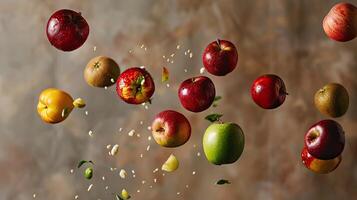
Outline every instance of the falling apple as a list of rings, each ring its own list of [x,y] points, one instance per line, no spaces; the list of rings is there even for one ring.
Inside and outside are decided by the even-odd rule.
[[[344,42],[352,40],[357,36],[357,8],[353,5],[349,3],[341,2],[343,3],[339,3],[332,7],[332,8],[328,13],[323,20],[323,28],[327,36],[332,39],[336,41]]]
[[[244,147],[245,140],[244,139],[244,134],[240,126],[234,123],[224,123],[220,122],[218,123],[214,123],[209,126],[206,130],[203,137],[203,147],[205,155],[208,161],[216,165],[229,164],[236,162],[242,154]]]
[[[204,66],[207,71],[212,74],[218,76],[224,76],[229,73],[233,71],[236,68],[238,60],[238,55],[237,50],[233,43],[229,41],[217,39],[217,40],[210,43],[205,49],[202,57]]]
[[[127,103],[132,104],[140,104],[149,101],[155,90],[155,85],[153,80],[151,76],[145,68],[132,67],[126,70],[121,74],[117,80],[116,85],[116,90],[119,97]]]
[[[304,147],[301,154],[302,161],[306,168],[316,173],[322,174],[326,174],[331,172],[335,170],[339,165],[341,163],[342,157],[341,155],[329,160],[321,160],[314,157],[310,154],[309,153],[306,147]]]
[[[321,160],[328,160],[333,159],[340,155],[344,149],[345,143],[345,135],[342,126],[334,120],[322,120],[311,126],[305,135],[305,145],[309,153],[314,157]]]
[[[287,94],[284,82],[283,81],[279,76],[271,74],[266,74],[268,75],[263,75],[257,78],[254,82],[251,88],[251,95],[254,102],[261,107],[265,109],[273,109],[279,107],[285,100]]]
[[[196,77],[190,78],[181,83],[181,84],[178,91],[179,100],[180,100],[182,106],[186,109],[192,112],[200,112],[205,110],[209,108],[213,102],[215,98],[215,87],[213,82],[208,77],[204,76],[200,76]]]
[[[84,71],[84,76],[85,80],[88,84],[89,85],[95,87],[107,87],[113,85],[116,81],[120,73],[120,69],[118,64],[111,58],[104,56],[98,56],[93,58],[88,62],[88,63]]]
[[[322,113],[328,116],[333,117],[340,117],[346,113],[348,109],[349,105],[349,96],[347,91],[341,84],[335,83],[329,83],[315,93],[314,102],[317,109]]]
[[[86,20],[82,17],[81,13],[66,9],[55,11],[49,19],[47,24],[46,31],[48,39],[53,46],[58,49],[64,51],[72,51],[82,46],[86,40],[89,34],[89,26]]]
[[[154,120],[152,124],[152,133],[155,140],[158,144],[164,147],[177,147],[182,145],[186,143],[189,139],[191,135],[191,127],[189,122],[186,117],[182,114],[176,111],[170,110],[165,110],[156,115]]]

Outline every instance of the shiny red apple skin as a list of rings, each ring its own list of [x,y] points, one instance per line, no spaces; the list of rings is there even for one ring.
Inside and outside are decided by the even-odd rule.
[[[329,12],[325,17],[323,21],[323,28],[327,36],[332,39],[336,41],[344,42],[349,41],[353,39],[357,36],[357,8],[353,5],[349,3],[339,3],[332,7],[332,8]]]
[[[325,174],[329,173],[333,171],[338,167],[342,160],[342,156],[340,155],[332,159],[328,160],[321,160],[314,157],[310,154],[309,153],[306,147],[304,147],[301,153],[301,157],[302,161],[306,168],[312,171],[313,172],[320,174]]]
[[[219,40],[215,41],[214,41],[209,44],[205,49],[202,56],[203,64],[206,70],[210,73],[217,76],[224,76],[229,73],[233,71],[236,68],[238,60],[238,53],[236,48],[234,44],[229,41],[225,40]]]
[[[213,82],[208,77],[204,76],[200,76],[196,77],[190,78],[182,82],[179,88],[178,93],[179,99],[181,103],[182,106],[186,109],[192,112],[201,112],[209,108],[213,102],[215,97],[215,87]]]
[[[283,81],[279,76],[271,74],[267,74],[259,77],[254,81],[252,86],[251,87],[251,95],[254,102],[261,107],[265,109],[273,109],[278,107],[284,103],[287,94],[285,85]]]
[[[340,155],[343,151],[345,144],[345,135],[342,126],[337,122],[333,120],[327,119],[329,120],[323,120],[318,122],[310,127],[310,128],[305,135],[305,145],[309,153],[314,157],[318,159],[325,160],[332,159]]]
[[[189,122],[187,118],[182,114],[176,111],[172,110],[166,110],[157,114],[152,124],[152,131],[153,137],[158,144],[164,147],[177,147],[182,145],[186,143],[189,139],[191,135],[191,127]]]
[[[132,104],[140,104],[149,101],[155,90],[155,85],[153,80],[151,76],[147,70],[143,68],[134,67],[126,70],[118,77],[116,84],[116,90],[118,95],[121,99],[127,103]]]
[[[82,46],[86,40],[89,34],[89,26],[87,22],[81,15],[81,13],[77,12],[67,9],[64,9],[54,12],[48,21],[46,28],[47,37],[51,44],[56,48],[63,51],[72,51]]]

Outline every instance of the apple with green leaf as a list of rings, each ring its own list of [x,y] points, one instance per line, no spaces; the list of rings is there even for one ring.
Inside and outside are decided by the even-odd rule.
[[[223,116],[219,114],[213,114],[206,117],[206,119],[214,123],[209,126],[206,130],[203,137],[203,147],[205,155],[208,161],[216,165],[229,164],[233,163],[237,161],[241,155],[243,151],[245,142],[244,135],[243,131],[240,126],[235,123],[223,122],[219,118]]]

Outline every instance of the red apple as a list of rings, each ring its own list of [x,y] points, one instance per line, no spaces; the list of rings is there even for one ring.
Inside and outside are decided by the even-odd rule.
[[[251,88],[251,94],[252,98],[256,104],[265,109],[273,109],[279,107],[285,100],[287,94],[284,82],[283,81],[279,76],[271,74],[267,74],[259,77],[255,80]]]
[[[314,157],[318,159],[325,160],[329,160],[334,158],[340,155],[344,149],[345,141],[345,135],[343,129],[340,124],[333,120],[323,120],[311,126],[307,133],[305,135],[305,145],[309,153]]]
[[[306,147],[304,147],[301,154],[302,161],[305,166],[310,170],[316,173],[322,174],[326,174],[331,172],[335,170],[339,165],[341,163],[342,157],[341,155],[340,155],[335,158],[328,160],[321,160],[314,157],[310,154],[309,153]]]
[[[353,39],[357,36],[357,8],[353,5],[349,3],[338,3],[333,7],[325,17],[323,21],[323,28],[327,36],[332,39],[337,41],[344,42],[349,41]]]
[[[183,107],[190,111],[195,112],[200,112],[205,110],[209,108],[213,102],[215,97],[215,87],[213,82],[207,77],[203,76],[200,76],[196,77],[190,78],[181,83],[180,88],[179,86],[178,94],[180,101]]]
[[[191,127],[189,122],[186,117],[182,114],[178,112],[171,110],[166,110],[157,114],[152,124],[152,133],[155,140],[159,145],[166,147],[176,147],[180,146],[184,144],[189,140],[191,133]]]
[[[203,59],[203,63],[206,70],[210,73],[217,76],[223,76],[231,72],[236,68],[238,60],[238,55],[237,50],[233,43],[230,42],[225,40],[219,40],[212,42],[208,45],[204,51],[202,59]]]
[[[121,74],[117,80],[116,85],[116,90],[119,97],[126,102],[130,104],[140,104],[149,101],[155,90],[154,82],[150,74],[143,68],[134,67],[126,70]]]
[[[81,15],[81,13],[66,9],[55,11],[52,15],[48,21],[46,31],[48,39],[53,46],[60,50],[67,51],[72,51],[78,48],[83,45],[87,38],[89,33],[89,26],[85,19]]]

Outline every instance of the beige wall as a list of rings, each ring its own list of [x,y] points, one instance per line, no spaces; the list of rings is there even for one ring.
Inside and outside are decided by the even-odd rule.
[[[0,0],[0,7],[0,103],[1,107],[0,124],[0,200],[29,200],[35,192],[38,199],[49,200],[73,199],[77,193],[80,199],[114,199],[111,193],[127,188],[135,199],[158,199],[162,200],[183,199],[227,200],[246,199],[287,199],[291,200],[310,199],[352,199],[357,196],[357,104],[357,40],[346,43],[337,43],[325,38],[321,24],[322,18],[336,1],[328,0],[221,0],[144,0],[140,1],[106,0],[99,1],[69,0],[56,1],[46,0]],[[342,163],[336,171],[326,176],[312,174],[301,165],[300,157],[304,133],[311,124],[324,118],[313,106],[313,94],[320,87],[329,82],[341,82],[350,92],[350,108],[346,115],[338,120],[344,127],[347,141]],[[226,77],[211,77],[216,85],[217,93],[223,97],[218,107],[199,114],[194,114],[183,110],[178,101],[177,94],[178,84],[184,79],[198,74],[201,67],[201,54],[205,45],[218,37],[233,41],[239,49],[239,67]],[[100,54],[111,56],[124,68],[145,65],[155,78],[157,87],[152,104],[147,111],[141,106],[128,105],[119,100],[113,87],[107,90],[89,88],[83,78],[83,69],[90,58]],[[241,125],[246,134],[246,147],[240,160],[236,164],[219,167],[209,164],[204,157],[201,144],[202,135],[209,123],[202,118],[212,112],[223,112],[225,121],[232,121]],[[91,29],[89,38],[83,47],[71,53],[63,53],[50,46],[45,34],[45,26],[50,13],[61,8],[71,8],[82,12],[89,23]],[[151,134],[147,129],[156,113],[167,108],[179,110],[188,117],[193,127],[192,137],[186,145],[176,149],[164,149],[146,139]],[[37,98],[41,90],[48,87],[56,87],[66,90],[75,97],[83,97],[87,102],[88,117],[83,110],[75,110],[66,121],[57,125],[47,125],[40,120],[36,111]],[[260,109],[251,100],[249,91],[252,80],[264,73],[276,73],[284,79],[289,93],[286,102],[278,109],[270,111]],[[152,173],[173,152],[182,164],[177,172],[163,176],[159,173]],[[95,163],[94,178],[90,181],[84,179],[80,171],[70,172],[80,159],[92,159]],[[161,66],[167,66],[172,74],[169,88],[159,82]],[[114,158],[107,155],[106,144],[120,144],[119,155]],[[111,172],[109,167],[126,168],[130,178],[121,181],[119,171]],[[213,183],[220,178],[231,179],[232,185],[217,186]],[[168,64],[161,56],[176,53],[173,64]],[[140,138],[127,136],[127,132],[132,129],[141,134]],[[194,53],[191,59],[183,54],[188,48]],[[131,178],[131,169],[136,171],[136,179]],[[91,191],[87,192],[89,183],[95,184]],[[88,136],[88,130],[93,130],[94,138]],[[147,51],[140,49],[141,43],[147,47]],[[147,144],[151,144],[150,152],[146,151]],[[176,50],[177,43],[181,45],[180,50]],[[117,133],[121,126],[124,132]],[[154,178],[158,178],[158,183],[153,183]],[[94,45],[98,49],[93,52]]]

